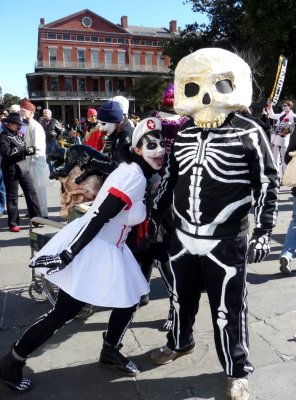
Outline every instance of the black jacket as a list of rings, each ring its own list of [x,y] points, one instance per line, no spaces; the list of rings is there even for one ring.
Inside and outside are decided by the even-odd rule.
[[[10,130],[6,127],[0,134],[0,153],[2,156],[2,161],[1,166],[4,173],[9,170],[14,171],[18,167],[21,169],[26,169],[28,168],[26,160],[26,146],[21,136],[20,137],[17,133]]]
[[[54,142],[59,139],[60,134],[61,136],[62,131],[62,127],[61,125],[56,119],[52,118],[47,122],[48,120],[42,118],[40,121],[40,123],[44,129],[46,137],[46,141],[47,143]]]
[[[267,137],[260,126],[253,120],[239,114],[231,113],[223,125],[217,128],[207,129],[202,129],[195,126],[192,120],[178,132],[170,158],[155,199],[154,206],[159,216],[173,203],[175,227],[187,235],[198,238],[218,239],[239,237],[245,235],[249,228],[248,217],[252,204],[252,195],[254,199],[255,219],[255,228],[270,232],[275,225],[277,210],[277,195],[279,187],[279,178]]]

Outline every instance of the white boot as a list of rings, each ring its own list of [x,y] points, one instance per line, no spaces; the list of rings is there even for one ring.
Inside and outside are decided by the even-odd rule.
[[[249,398],[249,393],[250,395],[248,384],[248,379],[246,378],[241,378],[227,377],[226,386],[225,400],[248,400]]]

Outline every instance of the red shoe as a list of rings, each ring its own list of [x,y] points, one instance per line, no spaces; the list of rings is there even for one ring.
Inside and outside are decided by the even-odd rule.
[[[9,226],[9,230],[12,232],[20,232],[21,230],[19,226],[11,226],[10,228]]]

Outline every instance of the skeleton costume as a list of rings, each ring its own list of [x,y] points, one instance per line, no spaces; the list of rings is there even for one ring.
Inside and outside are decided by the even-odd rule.
[[[172,202],[173,206],[175,232],[171,240],[170,265],[173,278],[172,292],[174,307],[173,330],[167,333],[168,345],[152,353],[152,360],[159,364],[167,363],[194,350],[193,327],[198,310],[202,286],[206,287],[211,309],[216,349],[221,364],[228,377],[244,378],[254,370],[249,361],[247,315],[246,262],[260,262],[269,251],[271,230],[275,226],[277,207],[277,196],[279,184],[277,171],[267,138],[261,127],[253,120],[233,110],[246,110],[250,103],[252,94],[249,67],[238,56],[225,50],[212,48],[199,50],[180,61],[175,72],[175,109],[178,114],[192,116],[191,120],[178,132],[168,165],[159,188],[154,207],[160,215]],[[252,204],[252,193],[254,198],[255,218],[256,227],[247,252],[248,215]]]

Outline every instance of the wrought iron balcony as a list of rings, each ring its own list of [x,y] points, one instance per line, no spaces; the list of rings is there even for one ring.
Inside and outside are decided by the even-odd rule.
[[[95,71],[110,71],[133,72],[145,72],[164,73],[168,73],[169,71],[168,67],[163,66],[139,64],[126,64],[104,63],[95,63],[81,62],[59,61],[38,61],[34,64],[36,69],[43,69],[66,70],[90,70]]]
[[[64,100],[81,100],[79,101],[88,100],[92,101],[101,100],[106,100],[118,95],[121,95],[128,98],[128,99],[133,100],[133,98],[130,93],[122,91],[116,90],[118,91],[100,91],[96,92],[90,91],[83,92],[77,91],[46,91],[32,90],[29,94],[30,98],[34,99],[40,98]]]

